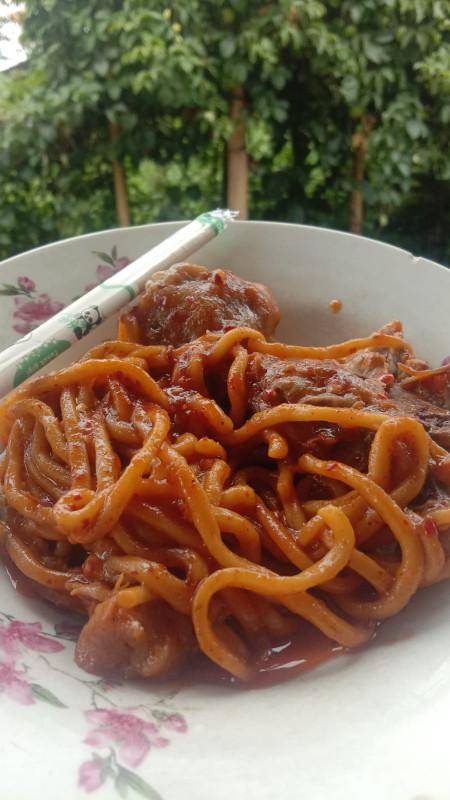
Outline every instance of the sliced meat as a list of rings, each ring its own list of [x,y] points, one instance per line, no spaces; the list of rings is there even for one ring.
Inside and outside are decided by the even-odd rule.
[[[444,409],[450,410],[450,372],[437,374],[419,380],[410,380],[407,374],[405,379],[401,381],[401,388],[408,394]],[[420,370],[428,368],[420,366]],[[408,366],[415,366],[408,362]]]
[[[398,364],[411,361],[411,353],[407,348],[403,349],[399,348],[383,348],[377,349],[371,348],[367,348],[358,351],[354,354],[343,360],[346,367],[357,375],[363,378],[377,378],[384,374],[398,375]],[[381,328],[378,332],[379,333],[403,339],[403,329],[401,321],[392,321]]]
[[[363,379],[338,362],[329,359],[325,360],[304,359],[300,360],[285,360],[272,356],[255,353],[250,356],[246,374],[249,406],[252,412],[260,411],[284,402],[345,407],[364,407],[389,402],[383,384],[375,378]]]
[[[402,387],[402,379],[409,375],[400,369],[399,365],[404,364],[415,370],[423,370],[428,368],[427,362],[417,358],[406,349],[374,349],[370,348],[359,351],[345,361],[346,368],[360,377],[366,379],[379,378],[390,373],[396,380],[387,387],[388,396],[394,405],[390,408],[381,408],[389,413],[397,413],[418,419],[424,426],[436,442],[447,449],[450,449],[450,387],[447,375],[442,375],[428,381],[411,383]],[[397,320],[383,327],[379,332],[403,338],[402,324]],[[374,406],[380,408],[375,401]]]
[[[393,384],[390,390],[390,395],[395,404],[396,412],[400,414],[418,419],[424,426],[435,441],[443,447],[450,451],[450,411],[432,403],[408,391],[403,390],[399,385]]]
[[[166,271],[155,274],[147,284],[146,290],[135,309],[142,341],[149,344],[163,344],[177,346],[192,341],[210,331],[221,331],[240,326],[246,326],[261,331],[267,338],[272,335],[280,318],[279,308],[269,289],[260,284],[246,281],[229,271],[219,270],[210,271],[204,267],[187,264],[178,264]]]
[[[249,407],[252,412],[260,411],[286,402],[343,407],[365,408],[381,411],[389,415],[402,415],[418,419],[437,443],[450,450],[450,411],[406,391],[396,382],[386,387],[375,377],[362,377],[351,370],[349,364],[330,360],[284,360],[271,356],[256,353],[251,355],[246,375]]]
[[[380,403],[390,404],[383,385],[376,379],[363,379],[351,372],[338,362],[331,360],[283,360],[272,356],[255,353],[250,356],[246,373],[248,400],[251,412],[261,411],[285,402],[327,406],[362,408]],[[322,458],[332,458],[343,461],[358,469],[366,470],[369,450],[373,435],[359,430],[344,429],[332,424],[307,422],[309,423],[283,425],[282,430],[299,453],[307,452]]]
[[[110,674],[120,674],[126,677],[137,676],[147,678],[174,673],[192,650],[194,645],[194,637],[190,618],[181,615],[162,602],[155,602],[148,606],[126,609],[119,607],[114,597],[97,605],[90,618],[82,630],[75,651],[75,660],[80,667],[88,672],[101,675]]]

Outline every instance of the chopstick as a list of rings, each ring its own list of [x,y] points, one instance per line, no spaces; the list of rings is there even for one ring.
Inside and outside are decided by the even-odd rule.
[[[223,231],[229,222],[237,216],[237,212],[220,209],[215,209],[201,215],[114,275],[81,297],[5,350],[0,355],[0,397],[17,386],[74,344],[122,308],[144,290],[146,281],[155,272],[170,266],[189,257],[210,240]]]

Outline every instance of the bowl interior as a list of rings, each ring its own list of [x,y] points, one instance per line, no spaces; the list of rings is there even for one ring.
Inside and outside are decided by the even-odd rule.
[[[395,247],[372,240],[335,231],[297,225],[260,222],[236,222],[223,234],[198,251],[190,260],[207,266],[229,268],[246,278],[261,281],[271,287],[281,306],[283,318],[277,333],[281,340],[310,344],[324,344],[370,333],[391,319],[402,319],[407,335],[421,356],[436,362],[448,354],[450,327],[448,308],[448,272],[445,268]],[[117,253],[117,265],[122,257],[135,258],[178,228],[181,223],[163,223],[133,228],[112,230],[75,238],[34,250],[3,262],[1,266],[1,281],[14,286],[19,276],[30,276],[36,284],[31,300],[46,295],[55,303],[67,303],[113,267],[101,255],[111,258],[111,253]],[[0,347],[10,344],[18,335],[13,326],[24,321],[16,316],[23,298],[7,296],[0,298],[6,323],[0,331]],[[339,298],[344,305],[337,315],[330,311],[329,302]],[[116,321],[98,331],[96,339],[110,336]],[[88,343],[83,340],[82,351]]]

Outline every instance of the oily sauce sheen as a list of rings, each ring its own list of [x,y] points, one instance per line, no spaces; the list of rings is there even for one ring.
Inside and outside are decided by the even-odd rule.
[[[246,687],[254,689],[261,689],[290,680],[313,669],[323,663],[335,658],[349,653],[350,649],[339,645],[328,638],[306,621],[301,621],[299,629],[287,640],[273,645],[258,657],[253,659],[254,675],[245,683]],[[242,688],[242,683],[233,676],[207,659],[203,654],[199,654],[191,662],[184,673],[189,682],[202,683],[226,686],[232,688]]]
[[[246,684],[248,688],[259,689],[290,680],[332,659],[350,652],[349,648],[345,648],[330,640],[317,629],[306,621],[301,621],[299,629],[288,639],[272,646],[254,660],[255,676]],[[199,653],[190,662],[185,669],[183,675],[188,681],[197,684],[202,683],[225,686],[239,689],[242,685],[236,678],[207,659],[203,654]],[[8,558],[4,557],[2,561],[14,589],[24,596],[34,599],[40,599],[36,585],[22,574]],[[84,619],[80,616],[74,618],[82,627]]]

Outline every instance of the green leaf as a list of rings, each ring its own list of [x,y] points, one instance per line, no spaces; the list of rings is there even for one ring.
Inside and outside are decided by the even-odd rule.
[[[406,121],[405,126],[407,132],[410,137],[414,140],[418,138],[426,133],[426,128],[423,123],[420,119],[412,119]]]
[[[116,83],[108,82],[107,87],[107,92],[109,96],[112,100],[118,100],[121,94],[121,89],[120,85]]]
[[[450,104],[446,104],[448,105],[443,105],[440,112],[441,121],[445,124],[449,123],[450,121]]]
[[[286,120],[287,116],[287,110],[280,106],[275,106],[273,109],[273,116],[277,122],[283,122]]]
[[[122,771],[122,768],[119,767],[119,771],[115,777],[114,785],[117,792],[120,797],[126,799],[128,795],[128,787],[129,785],[127,780]]]
[[[47,703],[55,707],[62,708],[67,708],[68,706],[58,699],[51,691],[36,683],[31,684],[32,693],[33,697],[37,700]]]
[[[114,261],[112,257],[108,254],[106,252],[98,251],[92,251],[94,255],[95,255],[103,261],[111,265],[112,266],[114,266]]]
[[[97,74],[101,76],[101,77],[105,77],[108,71],[109,67],[109,65],[107,61],[101,59],[95,63],[94,67]]]
[[[226,38],[220,40],[219,49],[221,56],[226,59],[231,58],[235,52],[236,48],[235,42],[234,38],[230,37],[226,37]]]
[[[364,49],[368,60],[376,64],[382,63],[385,59],[385,53],[384,48],[377,44],[369,40],[370,41],[366,41]]]
[[[344,77],[341,83],[341,92],[347,102],[351,104],[355,103],[358,97],[359,93],[359,83],[356,77],[348,75]]]
[[[114,263],[117,259],[118,254],[117,247],[115,244],[112,248],[111,255]]]
[[[6,296],[10,296],[23,294],[23,292],[17,287],[11,284],[3,284],[3,289],[0,290],[0,295]]]
[[[118,775],[116,779],[116,785],[119,780],[134,791],[136,793],[149,800],[163,800],[160,794],[143,779],[140,776],[124,767],[118,765]],[[122,798],[127,795],[121,794]]]
[[[351,6],[350,11],[350,16],[353,22],[357,24],[360,20],[363,14],[363,8],[362,8],[356,3]]]
[[[244,84],[247,78],[248,72],[247,67],[245,63],[231,63],[232,70],[231,71],[233,81],[239,84]]]

